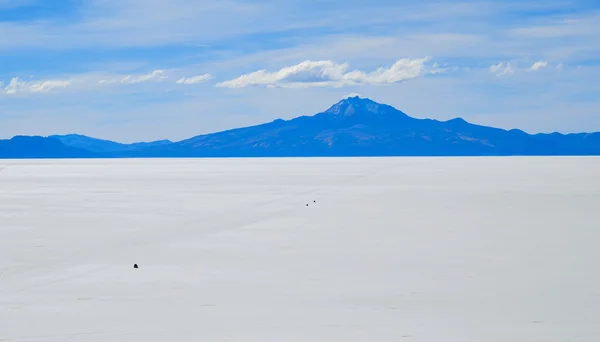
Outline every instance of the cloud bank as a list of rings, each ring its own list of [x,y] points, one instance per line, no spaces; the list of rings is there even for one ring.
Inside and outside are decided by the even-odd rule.
[[[324,87],[339,88],[347,86],[376,86],[393,84],[411,80],[428,75],[434,75],[461,70],[461,67],[442,67],[436,62],[430,64],[431,56],[421,58],[405,58],[398,60],[392,65],[388,67],[382,67],[370,72],[350,69],[349,63],[339,63],[329,60],[323,60],[317,61],[307,60],[298,64],[284,67],[277,71],[269,72],[264,69],[242,75],[236,78],[217,83],[213,86],[220,88],[244,88],[252,86],[261,86],[269,88],[305,88]],[[208,73],[187,77],[176,76],[173,74],[182,74],[186,70],[169,70],[157,69],[149,72],[133,74],[123,74],[89,73],[63,76],[56,79],[36,80],[24,80],[15,76],[4,88],[0,80],[0,95],[43,93],[64,89],[79,90],[90,90],[102,88],[138,85],[144,83],[152,83],[167,82],[183,85],[192,85],[206,82],[214,78],[213,74]],[[544,59],[525,66],[503,61],[488,68],[489,73],[499,76],[504,76],[523,71],[535,72],[551,65]]]
[[[330,60],[318,61],[307,60],[296,65],[288,66],[274,72],[268,72],[264,69],[240,76],[234,79],[216,84],[217,87],[236,88],[242,88],[250,86],[285,87],[292,88],[297,87],[301,88],[316,87],[340,87],[352,85],[380,85],[396,83],[413,79],[431,72],[426,65],[430,57],[414,59],[405,58],[397,61],[390,68],[380,68],[369,73],[358,70],[349,71],[349,63],[339,64]]]

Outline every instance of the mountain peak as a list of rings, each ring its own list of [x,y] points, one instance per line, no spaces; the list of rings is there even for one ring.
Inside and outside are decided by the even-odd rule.
[[[369,115],[398,115],[406,117],[406,114],[394,108],[394,107],[376,102],[368,98],[362,98],[358,96],[350,96],[340,101],[332,106],[326,111],[323,113],[328,114],[347,116],[352,116],[356,114]]]
[[[328,109],[325,113],[329,113],[331,114],[349,116],[353,115],[358,112],[369,112],[377,114],[380,110],[381,104],[378,103],[367,98],[361,98],[358,96],[353,96],[344,99],[335,104]]]

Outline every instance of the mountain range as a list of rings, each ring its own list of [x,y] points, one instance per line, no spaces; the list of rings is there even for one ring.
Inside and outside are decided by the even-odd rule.
[[[600,155],[600,133],[552,134],[528,134],[518,129],[508,130],[472,124],[460,118],[444,121],[412,118],[394,107],[358,97],[350,97],[340,101],[325,111],[311,116],[303,116],[288,120],[279,119],[264,124],[197,136],[185,140],[174,142],[167,140],[126,144],[74,134],[43,137],[17,136],[9,140],[0,140],[0,158],[116,158],[157,157],[324,157],[347,156],[499,156],[522,155]]]

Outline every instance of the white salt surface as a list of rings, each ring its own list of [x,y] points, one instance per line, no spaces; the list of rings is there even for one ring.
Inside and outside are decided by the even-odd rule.
[[[128,160],[0,161],[0,341],[258,341],[567,342],[600,341],[600,158],[376,158],[366,159]]]

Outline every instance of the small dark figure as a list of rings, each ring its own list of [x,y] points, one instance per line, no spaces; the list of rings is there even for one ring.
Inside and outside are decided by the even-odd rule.
[[[314,200],[313,203],[316,203],[316,200]]]
[[[309,205],[310,204],[306,204],[307,208]]]
[[[137,269],[138,268],[139,268],[137,264],[133,264],[135,265],[133,267]]]

